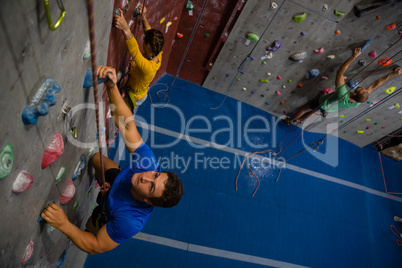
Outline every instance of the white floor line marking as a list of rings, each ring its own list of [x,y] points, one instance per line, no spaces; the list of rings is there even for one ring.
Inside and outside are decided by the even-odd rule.
[[[136,125],[142,128],[159,133],[176,138],[188,141],[208,147],[216,149],[230,153],[245,156],[249,155],[251,153],[223,145],[218,144],[202,139],[196,138],[173,131],[163,128],[148,124],[144,122],[137,122],[136,120]],[[375,195],[395,201],[402,202],[402,198],[395,196],[376,190],[367,187],[351,182],[337,178],[324,174],[309,170],[290,164],[286,164],[286,168],[301,173],[335,183],[349,187],[369,193]],[[261,159],[265,157],[258,155],[254,155],[250,158],[257,158]]]
[[[192,244],[180,241],[139,232],[136,236],[132,238],[136,239],[170,247],[191,252],[218,257],[240,261],[273,267],[300,268],[307,268],[304,266],[298,265],[286,262],[278,261],[271,259],[229,251],[208,247]]]

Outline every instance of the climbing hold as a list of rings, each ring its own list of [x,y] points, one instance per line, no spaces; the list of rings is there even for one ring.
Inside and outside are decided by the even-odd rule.
[[[263,94],[260,95],[263,99],[264,95]]]
[[[264,57],[268,59],[271,59],[273,56],[273,52],[271,51],[267,53]]]
[[[347,133],[347,131],[344,131],[344,133]]]
[[[84,79],[83,88],[88,88],[93,87],[92,67],[87,72]],[[97,78],[97,83],[98,85],[108,80],[109,78],[107,77],[103,78],[99,78],[99,75]]]
[[[72,199],[74,195],[76,190],[72,180],[73,179],[69,179],[69,180],[65,189],[61,197],[60,198],[60,205],[64,205],[70,202]]]
[[[308,71],[305,76],[306,79],[314,78],[314,77],[318,76],[319,72],[319,70],[317,69],[313,69],[309,71]]]
[[[372,120],[368,118],[367,117],[366,121],[369,122]]]
[[[269,102],[265,102],[266,105],[270,105],[270,103]]]
[[[341,120],[340,123],[343,123],[345,121]]]
[[[392,63],[392,59],[389,58],[385,58],[381,60],[377,63],[381,66],[388,66]]]
[[[393,23],[385,27],[385,29],[390,30],[392,30],[396,28],[396,23]]]
[[[266,79],[261,79],[258,81],[267,83],[270,82]]]
[[[282,43],[278,40],[275,40],[271,45],[271,46],[267,48],[266,53],[271,52],[275,52],[280,48],[282,47]]]
[[[322,9],[324,11],[328,10],[328,5],[327,4],[323,4]]]
[[[62,179],[65,174],[66,168],[62,167],[61,167],[55,179],[55,184],[58,184]]]
[[[366,61],[361,59],[361,60],[358,61],[358,64],[361,66],[365,66],[366,65]]]
[[[56,268],[59,268],[64,264],[66,255],[66,250],[64,250],[57,263]]]
[[[372,51],[368,54],[370,58],[374,58],[373,59],[377,57],[377,55],[375,51],[374,50]]]
[[[90,41],[91,40],[88,40],[85,46],[83,56],[83,60],[87,59],[89,58],[91,54]]]
[[[307,34],[305,32],[301,32],[300,34],[301,36],[305,36]]]
[[[274,92],[278,95],[281,95],[281,92],[279,91]]]
[[[277,79],[279,80],[283,79],[279,76],[277,76]]]
[[[316,49],[312,50],[317,54],[322,54],[324,51],[324,47],[321,47],[321,48],[317,50]]]
[[[290,79],[288,79],[288,82],[292,82],[292,80]]]
[[[37,116],[43,116],[47,115],[49,111],[49,107],[53,106],[57,103],[56,94],[60,91],[60,87],[58,83],[54,80],[48,77],[45,81],[37,91],[33,98],[31,99],[29,104],[25,108],[22,113],[22,120],[25,125],[32,124],[37,124]]]
[[[348,13],[346,12],[341,12],[335,9],[334,11],[334,15],[338,17],[342,17],[346,15]]]
[[[378,125],[378,123],[374,123],[374,125]]]
[[[338,30],[337,29],[334,33],[336,34],[334,35],[339,35],[341,32]]]
[[[400,108],[400,104],[399,103],[395,103],[394,106],[396,108]]]
[[[178,32],[177,31],[176,35],[178,38],[182,38],[184,35]]]
[[[285,103],[286,102],[282,101],[281,100],[280,105],[284,105]]]
[[[370,129],[369,125],[368,127],[367,125],[366,129]]]
[[[186,8],[184,9],[188,10],[189,16],[193,16],[193,9],[194,7],[191,1],[189,0],[188,1],[186,5]]]
[[[368,101],[366,102],[369,104],[372,102]]]
[[[385,93],[390,94],[392,94],[396,88],[397,87],[391,87],[387,89],[386,88]]]
[[[347,86],[351,89],[356,89],[358,86],[358,82],[354,80],[351,80],[347,82]]]
[[[238,78],[235,80],[240,81],[240,78]]]
[[[256,91],[251,91],[252,94],[256,93],[254,92]]]
[[[72,135],[74,139],[77,139],[77,128],[74,126],[72,126],[70,130],[70,134]]]
[[[79,203],[78,199],[74,202],[73,207],[74,210],[78,207]]]
[[[2,179],[8,176],[12,170],[14,153],[12,144],[9,143],[3,148],[0,154],[0,179]]]
[[[335,58],[335,55],[327,55],[327,58],[331,60]]]
[[[305,52],[297,52],[299,53],[295,53],[289,56],[289,59],[293,61],[300,62],[302,62],[304,58],[305,59],[307,57],[307,53]]]
[[[323,77],[322,75],[321,80],[328,80],[328,77],[324,76]]]
[[[241,88],[244,90],[242,91],[246,91],[246,87]]]
[[[30,259],[31,256],[33,252],[34,244],[32,240],[30,240],[29,243],[26,248],[22,259],[21,262],[21,264],[23,264]]]
[[[277,3],[273,2],[271,2],[270,7],[272,9],[276,9],[278,7]]]
[[[246,37],[247,37],[248,41],[255,42],[259,40],[259,38],[256,34],[252,33],[248,33]]]
[[[14,193],[21,193],[27,191],[31,186],[33,182],[33,178],[31,174],[23,170],[21,170],[13,184],[12,191]]]
[[[330,88],[324,88],[321,93],[324,95],[334,92],[334,90]]]
[[[286,85],[282,85],[282,88],[285,89],[286,87]]]
[[[264,62],[263,60],[262,64],[266,64],[265,60]]]
[[[385,129],[387,127],[383,126],[382,125],[382,129]]]
[[[306,13],[302,13],[304,14],[297,15],[292,18],[292,20],[298,23],[302,22],[306,17],[307,14]]]
[[[376,18],[378,21],[381,17],[380,16],[376,16]]]
[[[364,131],[362,130],[356,130],[357,133],[360,134],[364,133]]]
[[[165,17],[164,17],[160,20],[160,24],[161,24],[165,21]]]
[[[83,154],[81,154],[81,156],[78,162],[74,172],[72,176],[72,179],[73,181],[77,179],[81,174],[81,172],[85,166],[86,162],[85,155]]]
[[[340,115],[340,118],[343,118],[344,116],[345,115]]]
[[[255,58],[253,57],[249,58],[252,60],[255,60]]]
[[[168,22],[167,23],[165,27],[165,33],[169,32],[168,31],[168,29],[172,24],[172,22],[170,21]]]
[[[230,74],[226,74],[226,77],[230,77]]]
[[[209,33],[204,33],[204,37],[209,37],[210,36]]]
[[[242,71],[239,73],[244,74],[244,71]]]
[[[297,86],[298,88],[302,88],[304,86],[300,83],[298,83]]]
[[[178,19],[178,17],[176,17],[172,20],[177,21]]]
[[[361,50],[362,53],[368,46],[371,42],[370,38],[369,40],[367,40],[360,46]]]
[[[267,75],[270,76],[272,74],[269,72],[267,72]]]
[[[44,169],[59,158],[63,152],[64,148],[64,144],[63,139],[59,131],[55,134],[54,135],[51,143],[45,151],[43,155],[42,160],[41,168]]]
[[[213,77],[214,81],[216,78],[217,77]]]
[[[285,114],[287,114],[287,111],[285,110],[282,112]]]

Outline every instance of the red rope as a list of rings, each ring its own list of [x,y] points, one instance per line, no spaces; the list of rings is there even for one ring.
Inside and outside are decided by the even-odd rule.
[[[384,184],[385,190],[387,194],[402,194],[402,193],[390,192],[387,191],[387,187],[385,178],[383,166],[381,156],[381,154],[382,153],[378,152],[380,161],[381,169],[383,177]]]

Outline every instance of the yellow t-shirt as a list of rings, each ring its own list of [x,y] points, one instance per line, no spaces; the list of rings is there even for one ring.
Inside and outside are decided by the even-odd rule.
[[[158,63],[154,62],[156,61],[146,59],[141,53],[137,42],[134,37],[126,41],[126,43],[133,60],[133,63],[130,69],[130,77],[128,81],[128,84],[131,89],[129,93],[133,94],[136,100],[138,100],[146,96],[149,86],[156,74],[161,65],[162,55],[162,51],[157,55]],[[136,92],[141,93],[136,95]]]

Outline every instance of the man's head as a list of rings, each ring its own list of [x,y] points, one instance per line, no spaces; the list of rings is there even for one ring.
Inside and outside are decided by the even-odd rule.
[[[171,172],[164,172],[146,171],[148,172],[138,173],[134,174],[131,181],[132,183],[132,187],[131,192],[136,199],[147,203],[153,206],[166,207],[172,207],[176,205],[180,200],[182,196],[183,192],[183,185],[181,181],[175,173]]]
[[[162,33],[158,30],[154,29],[149,29],[151,30],[146,31],[144,39],[144,49],[146,49],[145,46],[149,46],[150,51],[153,57],[157,56],[162,50],[164,43],[164,37]]]
[[[354,92],[350,94],[350,97],[356,101],[357,102],[362,103],[366,102],[369,96],[369,94],[367,90],[363,87],[358,87]]]

